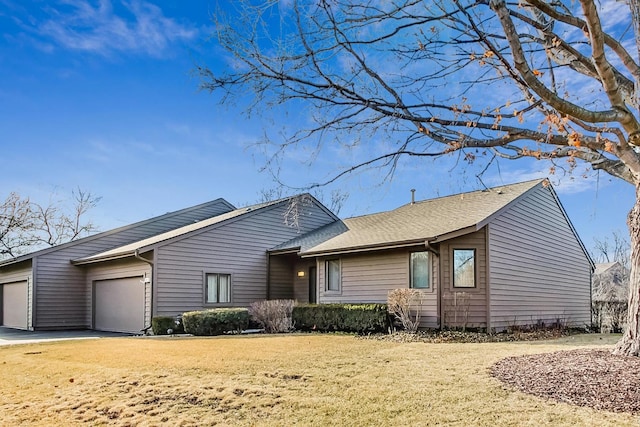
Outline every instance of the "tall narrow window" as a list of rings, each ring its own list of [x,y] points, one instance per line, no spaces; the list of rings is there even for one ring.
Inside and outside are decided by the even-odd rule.
[[[428,251],[424,251],[422,252],[412,252],[410,255],[410,287],[417,289],[426,289],[430,288],[430,256]]]
[[[458,287],[471,288],[476,286],[475,279],[475,249],[453,249],[453,286]]]
[[[206,275],[206,303],[227,303],[231,302],[231,275],[229,274],[210,273]]]
[[[326,260],[326,290],[331,291],[339,291],[340,289],[341,274],[340,261],[339,259]]]

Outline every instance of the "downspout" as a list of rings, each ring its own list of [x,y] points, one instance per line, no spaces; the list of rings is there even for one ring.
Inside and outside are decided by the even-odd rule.
[[[153,281],[154,273],[154,262],[146,258],[142,257],[139,253],[139,249],[134,250],[134,257],[144,262],[149,264],[151,268],[151,275],[150,282],[151,286],[150,293],[151,296],[150,301],[150,317],[153,317],[153,309],[154,297],[153,299],[154,291],[154,279]],[[142,329],[145,335],[147,334],[152,325],[150,324]]]
[[[438,326],[441,330],[443,325],[442,318],[442,306],[441,302],[442,298],[442,288],[441,284],[442,278],[442,272],[440,255],[439,251],[431,246],[431,241],[426,240],[424,244],[427,251],[433,253],[437,258],[438,273],[437,276],[438,280],[437,287],[434,283],[434,287],[437,291],[437,310]]]
[[[271,254],[267,251],[267,256],[266,265],[267,269],[266,286],[266,299],[268,300],[270,299],[271,289]]]

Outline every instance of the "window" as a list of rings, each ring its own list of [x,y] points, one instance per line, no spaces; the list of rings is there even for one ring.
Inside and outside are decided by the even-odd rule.
[[[216,304],[217,303],[231,303],[231,274],[208,273],[206,276],[206,303]]]
[[[475,249],[453,249],[453,286],[456,287],[471,288],[476,286],[475,281]]]
[[[340,291],[341,273],[341,268],[339,259],[326,260],[326,291]]]
[[[410,255],[410,287],[417,289],[426,289],[430,288],[430,257],[429,252],[424,251],[422,252],[412,252]]]

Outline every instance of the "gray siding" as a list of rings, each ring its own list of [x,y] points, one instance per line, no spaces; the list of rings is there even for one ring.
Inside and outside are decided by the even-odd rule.
[[[95,281],[102,280],[117,279],[135,277],[139,277],[141,281],[145,277],[151,278],[152,274],[152,269],[150,264],[134,259],[125,259],[94,264],[84,267],[86,271],[86,282],[85,286],[91,302],[89,309],[88,322],[92,328],[94,324],[94,314],[93,312],[95,305],[93,294]],[[151,325],[151,307],[152,285],[149,283],[145,285],[145,327]]]
[[[294,299],[294,291],[293,280],[294,276],[293,263],[288,257],[282,256],[271,256],[270,261],[270,289],[268,297],[270,299]]]
[[[441,312],[443,317],[443,327],[486,327],[487,311],[487,291],[486,228],[482,230],[449,240],[440,245],[441,268],[442,280],[441,284],[442,290]],[[476,257],[475,262],[476,288],[466,288],[454,287],[452,278],[453,272],[452,258],[454,249],[475,249]]]
[[[33,302],[33,287],[32,264],[32,260],[26,260],[26,261],[13,265],[12,265],[0,270],[0,285],[4,284],[27,281],[27,299],[28,297],[27,305],[28,313],[27,326],[28,330],[33,328],[33,320],[31,307]],[[2,307],[2,303],[0,300],[0,308]]]
[[[341,263],[341,292],[327,291],[325,281],[325,258],[319,258],[318,263],[318,274],[319,302],[324,303],[386,303],[389,291],[397,288],[409,288],[409,250],[400,250],[396,251],[384,251],[358,255],[344,255],[340,257]],[[432,255],[432,283],[431,290],[423,291],[421,318],[421,326],[433,328],[438,327],[438,304],[437,300],[438,266],[438,258]],[[423,250],[423,248],[416,248],[416,250]]]
[[[288,226],[284,223],[285,204],[279,204],[256,210],[224,223],[215,225],[180,240],[169,242],[156,249],[156,298],[155,315],[178,315],[185,311],[196,310],[212,306],[204,304],[204,273],[223,273],[232,275],[232,301],[231,306],[248,306],[251,302],[267,298],[267,250],[290,239],[334,221],[331,215],[316,205],[310,207],[300,219],[299,229]],[[291,286],[291,274],[283,274],[272,280],[273,298],[285,286]]]
[[[205,218],[215,216],[230,210],[225,202],[203,204],[193,209],[187,209],[101,234],[63,245],[56,250],[49,251],[37,256],[37,269],[35,273],[36,305],[36,321],[35,328],[44,329],[75,328],[89,328],[91,324],[91,314],[92,300],[87,288],[83,269],[70,265],[70,260],[76,259],[139,240],[186,225]]]
[[[301,259],[296,262],[293,273],[293,284],[294,300],[295,300],[301,303],[308,303],[310,295],[309,296],[310,282],[311,278],[309,276],[310,272],[310,268],[316,266],[316,260]],[[318,296],[317,285],[317,268],[316,271],[316,301]],[[299,277],[297,272],[304,272],[304,277]]]
[[[500,329],[516,324],[530,324],[538,321],[553,322],[559,319],[574,325],[581,326],[590,323],[590,264],[553,194],[549,189],[538,187],[523,197],[516,205],[493,220],[489,225],[490,303],[491,326]]]

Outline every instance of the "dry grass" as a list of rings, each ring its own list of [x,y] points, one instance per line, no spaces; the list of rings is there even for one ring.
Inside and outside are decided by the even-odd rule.
[[[464,426],[527,425],[584,425],[603,426],[638,425],[638,419],[628,415],[605,412],[548,401],[505,388],[489,375],[489,367],[503,357],[613,344],[616,337],[574,336],[558,340],[532,343],[453,344],[398,343],[356,339],[349,335],[299,335],[204,338],[118,338],[0,347],[0,425],[173,425],[423,425],[443,424]]]

